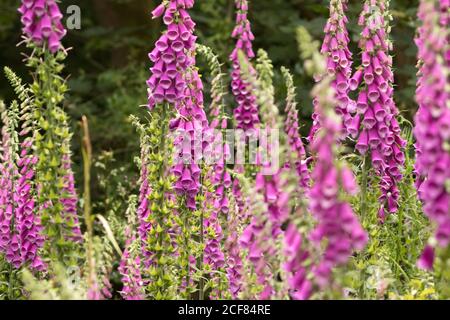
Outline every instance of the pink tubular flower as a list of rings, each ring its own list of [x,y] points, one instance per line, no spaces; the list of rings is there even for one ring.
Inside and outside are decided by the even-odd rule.
[[[233,299],[237,299],[239,294],[241,290],[242,282],[243,267],[241,255],[241,248],[239,244],[239,237],[238,232],[239,222],[236,210],[234,209],[235,216],[232,217],[228,220],[229,224],[228,226],[229,232],[228,236],[226,240],[225,246],[227,253],[226,261],[227,271],[227,275],[229,283],[230,291]]]
[[[203,85],[197,70],[195,68],[195,61],[194,52],[190,50],[191,60],[190,68],[184,73],[184,77],[188,86],[185,90],[185,98],[175,105],[178,113],[177,118],[172,121],[172,129],[176,135],[174,143],[176,149],[179,156],[176,160],[172,172],[177,178],[174,188],[178,194],[186,196],[186,202],[188,209],[193,210],[197,209],[196,197],[200,190],[200,183],[201,169],[199,165],[202,159],[203,150],[207,147],[202,142],[204,133],[208,130],[209,126],[207,118],[203,108]]]
[[[291,89],[294,92],[288,92],[287,101],[285,111],[286,115],[286,120],[284,125],[284,129],[288,137],[288,144],[294,156],[296,169],[299,180],[299,186],[302,190],[306,190],[309,186],[309,171],[307,166],[305,149],[299,131],[299,120],[296,101],[295,103],[295,91],[292,80],[292,77],[286,69],[282,69],[283,72],[288,81],[292,84]],[[290,166],[290,163],[286,163],[286,166]]]
[[[352,71],[352,54],[348,48],[349,38],[347,27],[348,20],[345,14],[347,7],[347,0],[332,0],[330,3],[330,16],[325,27],[325,37],[320,52],[326,56],[327,74],[334,76],[334,80],[331,84],[335,90],[337,101],[336,112],[342,117],[343,123],[343,139],[348,135],[353,135],[355,131],[351,129],[356,111],[355,102],[349,98],[350,89],[355,85],[354,80],[350,80]],[[309,141],[313,141],[315,134],[320,127],[320,120],[318,114],[314,112],[313,117],[313,126],[310,133]]]
[[[141,155],[141,159],[140,186],[139,205],[137,209],[138,227],[138,232],[139,238],[141,242],[141,247],[143,258],[143,263],[146,268],[150,267],[151,262],[151,258],[152,254],[147,249],[147,241],[148,233],[151,228],[151,224],[148,220],[150,213],[151,215],[150,208],[149,197],[151,193],[151,189],[149,185],[148,174],[148,164],[145,160],[147,151],[146,148],[142,148]]]
[[[333,96],[319,91],[316,106],[316,112],[322,120],[321,128],[317,133],[310,148],[315,155],[316,163],[311,177],[314,184],[309,191],[310,211],[318,223],[316,227],[310,235],[311,240],[319,246],[323,239],[327,239],[327,244],[321,261],[314,266],[315,281],[319,286],[324,287],[330,283],[330,277],[333,267],[346,264],[354,250],[362,250],[367,242],[367,235],[361,226],[349,203],[342,199],[342,193],[354,195],[357,191],[357,186],[352,172],[347,167],[335,163],[336,153],[334,149],[342,128],[341,122],[332,111],[332,106],[336,106]],[[328,90],[328,83],[318,85]]]
[[[296,300],[305,300],[309,298],[312,292],[312,285],[311,281],[307,279],[307,269],[303,265],[309,257],[309,253],[302,248],[302,237],[294,224],[290,223],[285,233],[284,246],[284,253],[286,257],[286,263],[284,264],[284,268],[288,275],[287,281],[291,297]]]
[[[254,266],[258,284],[264,288],[260,293],[259,298],[263,300],[270,299],[274,293],[272,282],[273,275],[268,260],[277,253],[277,249],[274,245],[275,240],[281,236],[282,232],[281,225],[288,219],[289,213],[289,194],[283,190],[283,186],[284,182],[280,172],[274,175],[268,176],[258,173],[256,180],[255,192],[262,196],[262,200],[254,199],[251,201],[258,202],[263,201],[264,205],[258,210],[259,203],[253,203],[254,214],[249,225],[244,231],[240,239],[241,246],[248,249],[248,258]],[[263,164],[269,168],[270,164]]]
[[[438,1],[432,0],[421,0],[418,16],[422,24],[418,31],[418,37],[416,41],[420,66],[416,94],[416,98],[419,105],[419,109],[416,115],[414,133],[417,141],[416,146],[417,153],[416,170],[418,177],[419,195],[424,204],[424,210],[427,215],[437,226],[435,236],[438,246],[445,248],[450,244],[450,194],[446,185],[450,180],[450,153],[448,147],[450,143],[450,111],[449,107],[450,97],[448,86],[450,67],[445,61],[445,57],[450,47],[448,25],[439,24],[448,19],[449,1],[440,1],[441,13]],[[419,262],[420,266],[428,269],[432,269],[434,257],[433,249],[430,245],[425,250]]]
[[[47,45],[50,52],[55,53],[61,48],[61,41],[67,32],[61,22],[63,16],[55,0],[22,0],[22,4],[18,10],[22,15],[21,19],[24,34],[29,38],[37,45]]]
[[[237,41],[235,48],[230,56],[231,61],[233,66],[233,70],[231,75],[232,79],[232,91],[238,105],[234,112],[236,123],[236,127],[243,130],[256,129],[260,122],[258,112],[258,107],[256,102],[256,98],[252,92],[249,83],[242,78],[241,72],[241,68],[238,56],[238,52],[241,50],[249,62],[255,55],[252,48],[252,41],[254,40],[254,36],[251,31],[250,23],[248,19],[248,0],[235,0],[237,12],[236,19],[236,26],[232,35]],[[255,72],[252,68],[249,72]]]
[[[122,277],[121,280],[123,284],[123,288],[120,293],[124,300],[144,300],[144,295],[143,282],[140,269],[140,258],[138,254],[135,258],[131,251],[131,246],[136,240],[134,236],[132,236],[130,228],[127,228],[125,233],[127,238],[125,251],[123,253],[118,270]]]
[[[204,253],[204,260],[205,264],[209,265],[213,271],[218,271],[226,266],[226,262],[224,253],[222,249],[223,233],[221,224],[219,218],[223,215],[228,215],[230,211],[228,192],[232,185],[232,179],[230,174],[226,169],[225,159],[229,154],[227,143],[223,141],[223,134],[214,131],[219,125],[219,120],[221,125],[222,133],[227,127],[226,117],[218,118],[218,111],[212,110],[212,114],[217,117],[216,121],[212,120],[211,129],[214,138],[218,140],[213,143],[209,144],[211,152],[215,159],[215,163],[213,166],[213,171],[209,173],[209,179],[215,188],[215,192],[207,194],[207,200],[212,206],[212,211],[210,215],[204,222],[206,243]],[[218,290],[214,290],[211,294],[211,298],[220,298],[223,293]],[[217,283],[220,279],[217,274],[211,274],[211,278]],[[233,261],[230,268],[230,261],[227,262],[227,270],[234,267]],[[231,278],[230,283],[234,280]]]
[[[388,14],[387,2],[383,0],[367,0],[358,23],[363,27],[362,36],[360,42],[360,47],[362,51],[362,66],[351,78],[352,89],[357,88],[360,83],[361,87],[356,105],[359,116],[355,117],[350,129],[355,135],[359,132],[356,148],[362,155],[370,153],[373,166],[381,178],[380,184],[382,193],[380,200],[382,205],[379,213],[380,219],[384,219],[386,209],[390,213],[397,213],[399,192],[397,182],[402,179],[401,169],[404,163],[405,158],[403,149],[406,143],[400,136],[401,129],[396,119],[398,112],[393,97],[394,91],[393,87],[394,77],[392,70],[392,58],[389,54],[392,46],[388,39],[388,27],[384,17]]]
[[[193,8],[194,0],[170,0],[157,7],[153,12],[153,17],[163,16],[164,22],[167,26],[167,30],[156,43],[156,48],[148,55],[155,65],[151,68],[152,75],[147,82],[149,89],[149,108],[153,108],[155,104],[166,102],[175,105],[177,117],[171,121],[170,128],[176,135],[174,145],[179,154],[172,169],[172,173],[178,178],[174,188],[179,195],[186,195],[187,207],[192,210],[196,210],[196,202],[195,198],[200,189],[200,168],[197,164],[200,159],[197,159],[196,144],[191,142],[200,141],[203,133],[208,127],[208,121],[203,108],[203,85],[198,72],[195,68],[195,46],[197,37],[193,34],[195,25],[186,9]]]
[[[66,173],[63,179],[64,185],[63,189],[62,189],[64,193],[61,199],[61,203],[63,204],[64,208],[63,212],[64,212],[66,222],[69,227],[71,227],[72,234],[70,237],[71,240],[77,242],[83,242],[83,237],[80,229],[80,225],[77,211],[77,207],[78,197],[76,192],[75,187],[74,175],[72,169],[71,157],[70,153],[63,155],[62,164],[63,169]]]
[[[42,228],[35,205],[35,187],[33,181],[35,172],[33,168],[38,159],[30,153],[32,142],[31,138],[25,139],[20,145],[20,153],[15,157],[12,150],[10,133],[6,122],[2,132],[3,138],[2,145],[3,149],[2,162],[0,166],[0,251],[4,253],[7,261],[11,263],[15,268],[19,268],[28,263],[30,268],[37,271],[42,271],[45,266],[39,255],[39,250],[44,243],[44,239],[41,233]]]
[[[171,0],[165,2],[156,8],[152,13],[154,18],[162,16],[164,23],[167,27],[167,31],[159,38],[153,51],[149,53],[149,57],[153,64],[151,71],[151,77],[147,80],[148,88],[148,105],[151,110],[157,104],[165,102],[173,104],[178,103],[183,99],[186,93],[187,83],[183,75],[189,67],[193,64],[192,58],[188,53],[194,51],[196,38],[193,34],[195,24],[190,17],[186,9],[192,8],[194,0]]]

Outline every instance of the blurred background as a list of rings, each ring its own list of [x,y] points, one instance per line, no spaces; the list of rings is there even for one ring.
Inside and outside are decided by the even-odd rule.
[[[61,0],[61,9],[65,13],[68,6],[76,4],[81,8],[81,30],[70,30],[63,42],[66,48],[72,48],[66,63],[66,73],[70,90],[65,101],[65,109],[71,116],[74,135],[73,144],[75,171],[80,179],[80,161],[78,121],[84,113],[90,119],[92,139],[96,158],[94,195],[104,207],[97,209],[122,210],[110,202],[109,194],[114,193],[116,201],[134,191],[139,172],[133,160],[139,153],[139,138],[128,119],[129,114],[145,114],[143,106],[146,102],[146,80],[149,76],[150,62],[146,54],[153,49],[155,40],[163,28],[161,19],[152,20],[150,12],[161,0]],[[309,92],[313,81],[305,75],[298,53],[295,32],[297,26],[304,25],[316,39],[321,40],[323,36],[323,28],[328,17],[328,0],[252,0],[250,4],[250,17],[255,37],[255,50],[262,48],[268,51],[276,70],[276,93],[280,103],[284,97],[284,85],[279,72],[280,66],[286,66],[294,73],[297,86],[303,133],[306,135],[309,129],[312,110]],[[391,0],[391,9],[394,17],[392,37],[394,41],[394,64],[396,79],[396,102],[403,115],[410,119],[417,108],[414,101],[416,53],[414,39],[416,23],[417,0]],[[234,0],[197,0],[192,15],[197,24],[197,32],[200,43],[210,46],[220,57],[225,69],[229,69],[228,56],[235,44],[230,35],[234,25]],[[29,82],[30,78],[21,60],[24,47],[15,47],[20,40],[21,28],[17,10],[20,0],[0,0],[0,67],[9,66]],[[357,46],[360,29],[356,22],[364,1],[350,0],[348,15],[350,21],[349,29],[352,40],[351,48],[355,55],[355,66],[359,65],[359,53]],[[7,102],[14,98],[13,93],[4,76],[0,74],[0,98]],[[198,62],[202,72],[206,71],[204,62],[199,57]],[[228,97],[229,105],[233,106],[232,98]]]

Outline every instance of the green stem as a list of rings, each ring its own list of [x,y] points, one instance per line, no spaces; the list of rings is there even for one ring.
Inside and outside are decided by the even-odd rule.
[[[204,291],[204,260],[204,212],[205,211],[201,210],[200,223],[200,244],[201,252],[199,260],[199,268],[200,272],[199,287],[199,300],[205,300]],[[203,180],[201,184],[202,186],[203,184]]]
[[[367,208],[367,195],[368,177],[368,173],[370,169],[370,167],[369,154],[364,157],[362,168],[362,172],[361,191],[360,214],[363,219],[363,221],[368,217]]]
[[[93,243],[93,221],[91,217],[91,201],[90,184],[91,178],[90,174],[92,159],[92,148],[89,131],[88,122],[87,118],[83,115],[81,126],[82,124],[83,134],[82,147],[84,182],[84,216],[88,234],[87,243],[88,276],[88,288],[95,288],[96,284],[96,280],[95,261]]]
[[[14,283],[15,272],[11,263],[9,266],[9,276],[8,293],[8,299],[11,301],[16,299],[16,297],[14,297],[14,289],[13,291]]]

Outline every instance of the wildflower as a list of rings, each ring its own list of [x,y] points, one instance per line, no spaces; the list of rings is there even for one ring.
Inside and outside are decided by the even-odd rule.
[[[319,223],[310,235],[311,240],[319,245],[322,239],[327,239],[328,244],[321,260],[314,268],[317,283],[321,286],[325,286],[330,281],[330,277],[333,267],[345,264],[354,250],[362,250],[367,241],[367,237],[350,205],[341,199],[341,193],[354,195],[358,190],[352,172],[347,168],[335,163],[335,154],[334,146],[342,128],[339,118],[325,109],[334,104],[334,100],[319,100],[316,109],[322,120],[322,127],[317,133],[311,148],[316,155],[317,160],[312,175],[314,183],[309,192],[310,206],[310,211]]]
[[[63,17],[58,5],[55,0],[22,0],[22,4],[18,10],[22,15],[21,20],[23,27],[23,31],[26,36],[33,41],[36,45],[41,46],[45,45],[53,53],[57,52],[61,47],[61,39],[65,36],[67,32],[61,21]]]
[[[118,270],[122,277],[123,288],[121,292],[122,297],[126,300],[144,300],[143,282],[140,270],[140,256],[134,256],[132,250],[132,246],[136,241],[136,237],[132,233],[131,229],[128,227],[125,232],[126,238],[126,247],[123,253]]]
[[[354,132],[349,128],[354,122],[354,116],[356,112],[355,103],[349,96],[350,89],[353,85],[350,80],[352,71],[352,54],[348,48],[349,41],[350,41],[347,28],[348,19],[345,14],[348,2],[347,0],[332,0],[330,3],[330,15],[325,27],[325,37],[321,49],[321,53],[326,56],[326,73],[334,77],[332,85],[335,90],[337,103],[336,108],[336,113],[342,117],[343,129],[343,138]],[[317,113],[313,113],[313,126],[310,133],[309,141],[313,141],[315,134],[320,127],[320,119]]]
[[[61,202],[64,207],[63,213],[64,212],[67,225],[71,227],[72,235],[68,236],[72,241],[79,242],[83,242],[83,237],[80,229],[80,225],[77,211],[77,207],[78,197],[75,189],[75,185],[74,174],[72,170],[71,156],[69,152],[63,155],[62,164],[63,169],[66,173],[63,178],[64,184],[63,190],[63,194],[61,198]]]
[[[236,10],[237,8],[236,21],[236,26],[232,34],[233,38],[237,39],[236,45],[230,56],[233,68],[231,76],[232,78],[232,92],[238,105],[234,112],[236,123],[236,127],[243,130],[256,129],[259,123],[258,107],[256,102],[256,98],[252,92],[251,85],[247,81],[242,78],[241,64],[237,53],[241,50],[249,62],[255,55],[252,48],[252,42],[254,38],[248,18],[248,0],[235,0]],[[252,68],[251,73],[255,72]]]
[[[295,159],[295,163],[300,186],[304,191],[309,185],[309,173],[305,158],[306,154],[305,150],[299,131],[299,120],[297,106],[295,99],[296,94],[292,76],[286,68],[282,68],[282,72],[286,80],[288,91],[288,95],[286,101],[286,107],[285,112],[287,116],[284,127],[285,132],[288,137],[288,144],[292,152]],[[285,165],[289,166],[290,165],[287,161]]]
[[[350,81],[352,88],[357,88],[361,83],[361,87],[356,104],[356,108],[359,115],[355,117],[350,127],[354,137],[359,133],[356,148],[362,156],[370,153],[373,166],[381,178],[380,186],[382,194],[380,198],[381,206],[379,215],[382,220],[386,210],[391,213],[397,212],[399,192],[397,185],[398,181],[402,179],[401,169],[404,163],[405,158],[403,149],[407,143],[400,136],[401,130],[396,118],[398,112],[393,98],[394,90],[393,86],[394,78],[392,70],[392,58],[389,54],[393,44],[388,40],[389,28],[386,19],[388,15],[388,2],[383,0],[366,1],[358,23],[363,26],[362,37],[360,41],[360,47],[362,51],[362,67],[355,73]]]
[[[450,244],[450,196],[447,184],[450,178],[450,155],[448,147],[450,143],[450,111],[448,107],[450,99],[450,94],[447,87],[450,71],[450,66],[446,64],[445,57],[449,49],[449,34],[447,26],[440,24],[448,16],[449,2],[440,1],[447,8],[440,13],[438,1],[428,0],[423,0],[420,4],[418,16],[422,24],[418,31],[418,37],[416,43],[418,47],[419,69],[416,96],[419,107],[415,120],[415,127],[414,132],[416,139],[417,160],[415,169],[418,174],[419,195],[424,204],[424,210],[426,214],[437,226],[435,236],[438,246],[444,248]],[[421,266],[431,269],[434,255],[432,247],[427,247],[424,252],[420,261]]]
[[[319,248],[326,238],[326,245],[319,261],[313,260],[312,271],[314,275],[314,283],[323,289],[330,286],[331,281],[331,273],[334,267],[345,265],[354,251],[362,250],[367,242],[367,235],[360,224],[350,205],[345,199],[344,195],[354,195],[357,191],[357,187],[353,173],[344,164],[337,161],[337,145],[342,129],[342,119],[335,113],[335,107],[337,103],[334,89],[330,84],[334,79],[330,76],[325,76],[316,84],[311,95],[316,98],[315,111],[321,120],[321,127],[316,134],[310,148],[316,160],[311,177],[314,182],[308,192],[309,210],[317,222],[316,226],[309,236],[309,240]],[[304,28],[300,28],[298,34],[302,54],[311,66],[310,73],[324,75],[326,66],[320,54],[311,50],[306,44],[312,39]],[[306,292],[310,291],[310,286],[307,284]],[[293,239],[301,240],[293,234]]]
[[[183,1],[171,0],[165,2],[156,8],[153,12],[153,18],[162,16],[167,29],[156,42],[155,47],[149,54],[149,58],[153,62],[153,66],[150,70],[152,75],[147,82],[148,88],[148,103],[150,110],[156,105],[164,102],[173,103],[179,103],[186,93],[187,85],[186,80],[183,76],[190,65],[192,65],[192,58],[187,53],[194,50],[196,37],[192,34],[195,24],[186,10],[193,7],[194,1]]]
[[[19,268],[27,264],[36,271],[42,271],[45,266],[39,254],[44,242],[44,238],[41,233],[42,228],[35,203],[36,191],[34,183],[35,167],[38,159],[30,152],[33,142],[32,136],[25,138],[20,144],[16,153],[16,147],[20,136],[29,133],[26,128],[17,136],[13,122],[18,120],[11,118],[17,114],[17,104],[13,104],[12,111],[3,114],[4,126],[2,132],[2,143],[3,153],[1,157],[2,161],[0,165],[0,250],[5,254],[6,260],[12,264],[15,268]]]

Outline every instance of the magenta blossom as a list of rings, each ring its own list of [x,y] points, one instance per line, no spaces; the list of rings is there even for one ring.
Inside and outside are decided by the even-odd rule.
[[[448,186],[450,179],[450,153],[448,149],[450,142],[450,111],[449,107],[450,97],[447,87],[450,67],[444,58],[450,48],[448,26],[439,24],[449,17],[449,1],[441,1],[442,10],[440,13],[438,1],[430,0],[421,0],[418,16],[422,24],[419,29],[416,41],[418,48],[418,55],[420,67],[416,93],[416,97],[419,107],[415,120],[415,126],[414,133],[417,141],[416,146],[417,153],[416,170],[418,178],[419,195],[424,204],[424,210],[426,214],[437,226],[435,236],[438,246],[445,248],[450,244],[450,196]],[[427,246],[419,262],[420,266],[428,269],[432,268],[434,255],[432,246]]]
[[[363,249],[367,241],[367,235],[360,224],[349,203],[342,198],[344,194],[355,195],[357,188],[353,172],[342,164],[335,162],[336,155],[335,147],[342,129],[341,119],[332,111],[336,102],[329,90],[328,83],[319,83],[316,90],[318,92],[315,112],[322,118],[320,130],[316,134],[310,149],[315,156],[316,161],[311,178],[314,183],[309,192],[309,210],[317,221],[317,225],[310,235],[311,241],[319,247],[323,239],[327,240],[327,245],[320,262],[316,263],[312,271],[315,275],[315,282],[321,287],[326,287],[331,281],[331,273],[334,267],[346,264],[354,251]]]
[[[235,48],[230,56],[233,68],[231,76],[232,78],[232,92],[238,105],[234,112],[236,123],[236,127],[243,130],[256,129],[260,122],[258,112],[258,106],[256,102],[256,98],[251,89],[251,85],[247,81],[243,79],[241,72],[241,65],[238,57],[238,53],[241,49],[248,61],[255,57],[252,47],[252,42],[254,39],[251,29],[250,22],[248,19],[248,0],[235,0],[237,12],[236,17],[236,26],[233,32],[232,36],[237,39]],[[250,72],[255,72],[250,65]]]
[[[20,154],[14,155],[11,137],[7,124],[10,120],[7,120],[2,132],[3,138],[2,145],[3,153],[1,157],[0,174],[0,251],[4,253],[7,261],[12,264],[15,268],[19,268],[25,265],[29,265],[33,270],[42,271],[45,266],[39,255],[39,249],[43,247],[44,239],[41,233],[42,228],[35,204],[36,189],[33,181],[35,173],[34,168],[37,162],[37,158],[30,153],[33,140],[30,138],[25,139],[20,145]]]
[[[66,173],[63,179],[64,184],[63,189],[63,195],[61,198],[61,202],[64,207],[63,213],[64,211],[65,219],[67,224],[71,229],[72,233],[69,238],[73,241],[78,242],[82,242],[83,238],[80,228],[80,225],[77,210],[77,206],[78,198],[75,187],[74,175],[72,169],[71,157],[70,153],[63,155],[62,164],[63,169]]]
[[[302,248],[303,241],[301,235],[294,224],[290,223],[285,233],[284,248],[284,253],[286,257],[286,261],[284,264],[284,268],[288,275],[287,281],[291,297],[296,300],[305,300],[309,298],[312,292],[312,282],[307,277],[308,270],[304,265],[310,254]]]
[[[136,240],[131,231],[129,227],[126,230],[125,234],[127,238],[126,241],[126,246],[122,256],[118,270],[122,277],[121,280],[123,284],[123,288],[121,292],[121,296],[126,300],[144,300],[144,283],[142,279],[140,268],[140,259],[139,255],[134,256],[132,250],[132,246]]]
[[[23,25],[23,33],[29,38],[38,46],[46,45],[53,54],[61,48],[61,40],[67,32],[61,21],[63,16],[55,0],[22,0],[22,4],[19,9],[22,16],[21,21]]]
[[[260,212],[254,212],[250,225],[245,229],[240,239],[241,246],[248,250],[248,258],[253,265],[257,278],[257,283],[262,286],[262,290],[259,294],[259,298],[264,300],[272,298],[275,292],[272,286],[273,271],[268,261],[277,254],[277,249],[273,244],[282,234],[282,224],[289,218],[289,194],[284,191],[284,181],[282,178],[282,170],[278,173],[271,176],[266,176],[261,173],[257,173],[255,191],[261,196],[261,200],[257,199],[252,200],[258,202],[263,201],[263,205]],[[258,211],[257,207],[262,205],[254,203],[252,208]],[[262,165],[270,169],[270,164],[267,163]]]
[[[394,78],[392,70],[392,58],[389,54],[392,45],[388,38],[388,30],[385,19],[387,13],[386,0],[378,1],[366,1],[359,23],[363,28],[360,44],[362,51],[362,67],[357,70],[350,81],[353,90],[361,84],[361,88],[357,99],[356,108],[359,115],[355,117],[352,123],[348,128],[355,138],[359,133],[356,148],[362,156],[370,153],[373,166],[381,178],[380,186],[382,193],[380,198],[381,206],[379,215],[383,221],[386,210],[391,213],[397,212],[399,193],[397,183],[402,177],[401,169],[404,163],[405,158],[403,149],[407,143],[400,137],[401,130],[396,118],[398,112],[393,98],[394,90],[393,86]]]
[[[355,133],[352,127],[356,121],[354,116],[356,112],[355,102],[349,98],[349,92],[352,85],[350,80],[352,72],[352,54],[348,48],[349,41],[350,41],[347,28],[348,19],[345,14],[347,7],[347,0],[332,0],[330,3],[330,16],[325,27],[325,37],[320,52],[326,56],[326,65],[327,74],[334,76],[334,80],[331,85],[335,88],[337,102],[336,113],[342,117],[343,125],[343,139],[349,134]],[[313,113],[313,126],[310,133],[309,141],[313,140],[315,134],[320,127],[320,119],[317,113]]]
[[[152,109],[156,104],[160,104],[166,102],[173,104],[178,103],[183,99],[186,93],[187,83],[184,75],[189,66],[193,64],[192,58],[188,53],[194,51],[196,38],[193,34],[193,30],[195,25],[188,13],[187,9],[192,8],[194,0],[172,0],[165,1],[152,12],[154,19],[163,16],[163,22],[167,27],[167,31],[159,38],[153,51],[149,53],[149,57],[153,64],[151,71],[151,77],[147,80],[148,88],[149,108]]]

